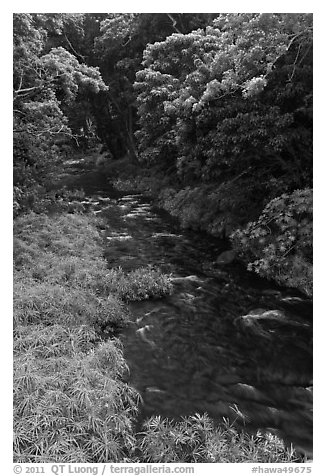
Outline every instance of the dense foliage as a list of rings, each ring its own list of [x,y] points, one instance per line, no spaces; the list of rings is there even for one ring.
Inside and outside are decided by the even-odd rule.
[[[169,192],[163,191],[161,203],[183,220],[190,207],[193,218],[184,222],[226,237],[238,227],[256,219],[269,201],[283,194],[312,186],[312,14],[119,14],[18,14],[14,16],[14,152],[16,204],[21,202],[22,189],[37,173],[44,185],[55,162],[67,147],[87,144],[91,141],[101,140],[107,151],[108,163],[124,156],[132,163],[146,167],[152,176],[164,177],[164,188],[168,184]],[[202,219],[206,194],[209,198],[211,212]]]
[[[253,178],[264,177],[264,184],[274,178],[269,188],[295,186],[301,186],[304,180],[309,180],[309,169],[311,157],[311,131],[307,128],[311,122],[311,108],[312,104],[311,85],[312,40],[311,19],[309,15],[237,14],[220,15],[206,30],[198,30],[185,35],[173,34],[164,41],[148,45],[144,52],[143,69],[137,73],[135,87],[138,92],[138,108],[140,129],[137,133],[143,160],[152,163],[159,162],[166,170],[170,165],[183,182],[198,181],[208,182],[230,174],[247,173]]]
[[[142,434],[136,436],[133,425],[137,414],[139,395],[122,380],[126,365],[116,332],[129,321],[128,302],[168,295],[172,289],[170,277],[149,266],[126,273],[121,268],[108,269],[102,253],[97,219],[84,213],[83,191],[68,191],[57,184],[67,162],[80,153],[97,156],[96,164],[109,180],[139,190],[148,190],[183,226],[206,231],[217,237],[228,238],[238,256],[251,271],[312,296],[312,14],[88,13],[21,13],[13,15],[13,83],[14,261],[14,374],[15,460],[23,462],[104,462],[108,461],[191,462],[294,461],[294,457],[279,440],[268,435],[247,435],[226,424],[216,428],[208,417],[198,415],[176,422],[154,418],[148,421]]]
[[[104,79],[110,87],[109,91],[98,96],[94,110],[101,139],[115,159],[127,154],[133,162],[138,162],[138,148],[135,140],[134,133],[138,129],[137,118],[136,100],[137,94],[133,89],[136,73],[141,67],[143,52],[147,44],[163,40],[174,32],[187,33],[193,29],[206,25],[215,14],[168,14],[164,13],[154,14],[124,13],[122,14],[108,14],[100,24],[100,32],[94,42],[96,58],[96,62],[100,67]]]
[[[137,101],[140,128],[137,133],[141,161],[154,170],[160,170],[169,175],[171,186],[161,192],[160,199],[164,207],[179,218],[184,225],[206,230],[218,236],[227,236],[252,220],[257,220],[265,206],[270,210],[278,196],[279,213],[286,216],[288,203],[282,196],[296,191],[309,208],[308,196],[300,190],[312,187],[312,14],[221,14],[210,25],[187,34],[173,34],[164,41],[148,45],[144,52],[143,67],[136,75],[135,88],[138,94]],[[272,244],[262,253],[255,240],[248,240],[248,246],[261,262],[250,267],[260,274],[288,285],[293,285],[310,294],[312,287],[311,259],[303,262],[299,246],[291,247],[291,255],[285,247],[286,259],[281,258],[283,253],[274,255]],[[311,214],[308,213],[309,231],[304,223],[297,221],[298,233],[305,235],[311,232]],[[276,227],[272,232],[271,241],[284,242],[282,232]],[[303,271],[304,277],[296,278]]]
[[[42,15],[14,14],[14,17],[14,134],[14,202],[17,211],[31,206],[36,190],[40,191],[49,184],[56,168],[69,151],[91,132],[74,122],[76,104],[107,88],[102,80],[98,69],[79,62],[74,55],[61,46],[49,49],[47,45],[48,33],[51,28],[61,29],[60,23],[56,24],[55,20]],[[83,115],[84,122],[90,124],[87,109]]]

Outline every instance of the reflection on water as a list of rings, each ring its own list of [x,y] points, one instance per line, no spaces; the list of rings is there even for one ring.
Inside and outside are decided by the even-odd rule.
[[[90,200],[94,212],[99,212],[107,224],[105,234],[107,245],[105,254],[109,267],[120,266],[127,272],[140,266],[152,265],[171,275],[174,283],[174,294],[162,299],[139,302],[130,305],[134,321],[121,335],[130,372],[126,378],[143,396],[142,417],[158,414],[169,417],[205,412],[217,419],[227,416],[249,429],[266,428],[276,430],[290,443],[309,451],[312,445],[312,324],[312,303],[297,293],[276,287],[246,271],[240,264],[211,265],[225,245],[203,234],[181,232],[167,215],[154,209],[148,201],[139,195],[116,196],[109,201],[105,196],[105,190],[97,190],[94,186]]]

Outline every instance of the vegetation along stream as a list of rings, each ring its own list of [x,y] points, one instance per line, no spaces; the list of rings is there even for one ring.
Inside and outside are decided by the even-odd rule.
[[[149,266],[170,274],[174,290],[168,297],[129,303],[133,320],[121,336],[129,369],[125,379],[140,392],[143,401],[141,419],[154,415],[177,418],[182,416],[205,412],[216,419],[226,417],[249,430],[270,429],[280,435],[285,441],[308,454],[312,451],[312,302],[298,292],[276,286],[248,271],[239,263],[219,264],[217,258],[225,249],[225,242],[211,237],[207,234],[181,230],[176,221],[152,204],[150,199],[138,193],[123,193],[112,189],[99,173],[90,172],[75,176],[75,184],[84,189],[88,195],[82,203],[104,220],[103,238],[107,244],[105,255],[109,268],[121,267],[126,272]]]
[[[307,13],[17,13],[13,15],[13,200],[14,228],[14,462],[156,462],[306,462],[312,458],[313,155],[313,14]]]

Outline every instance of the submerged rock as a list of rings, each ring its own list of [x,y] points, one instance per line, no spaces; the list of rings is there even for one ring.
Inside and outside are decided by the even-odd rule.
[[[175,277],[171,278],[171,282],[175,284],[176,283],[182,283],[189,282],[200,283],[204,282],[198,276],[192,275],[188,275],[190,276],[182,277]]]
[[[225,251],[220,254],[215,262],[217,264],[229,264],[233,262],[235,260],[236,256],[236,252],[233,250],[227,250],[229,251]]]
[[[277,335],[278,340],[286,338],[287,335],[294,333],[295,329],[299,330],[303,329],[305,334],[309,332],[310,326],[308,323],[295,320],[287,315],[284,311],[276,309],[272,310],[268,310],[259,308],[251,311],[247,314],[239,317],[234,320],[236,326],[247,333],[268,339],[269,340],[275,338],[275,333],[278,329]],[[304,350],[308,350],[306,343],[296,339],[296,345],[300,346],[304,345]],[[283,331],[288,328],[288,333]]]
[[[252,320],[271,321],[276,321],[281,324],[284,324],[296,327],[309,327],[309,324],[291,319],[286,315],[284,311],[280,310],[265,310],[260,308],[251,311],[245,315],[240,317],[240,319],[245,320],[249,320],[254,321]]]
[[[164,390],[160,389],[157,387],[146,387],[145,390],[146,393],[159,394],[165,394],[168,393]]]
[[[145,326],[137,330],[136,333],[137,334],[139,335],[142,341],[148,344],[153,348],[156,347],[155,343],[148,338],[146,334],[146,332],[150,331],[153,327],[153,325],[145,325]]]
[[[249,312],[249,313],[243,316],[240,317],[243,319],[265,319],[263,320],[269,319],[281,321],[283,321],[286,319],[285,314],[283,311],[279,310],[266,310],[259,308]]]
[[[276,297],[276,298],[281,297],[282,293],[280,291],[272,289],[266,289],[261,292],[261,294],[265,296],[269,296]]]

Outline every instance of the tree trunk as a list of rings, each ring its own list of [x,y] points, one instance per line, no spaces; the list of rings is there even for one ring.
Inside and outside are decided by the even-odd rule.
[[[133,163],[138,164],[139,164],[138,152],[136,146],[134,138],[133,129],[133,128],[133,127],[132,106],[128,106],[128,121],[126,121],[126,125],[128,142],[129,156]]]

